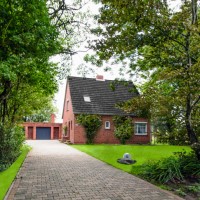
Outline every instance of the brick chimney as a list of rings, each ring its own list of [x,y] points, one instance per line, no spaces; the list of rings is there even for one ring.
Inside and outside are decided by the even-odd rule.
[[[56,117],[54,113],[52,113],[50,118],[50,122],[53,123],[55,123],[55,117]]]
[[[96,78],[97,81],[104,81],[104,79],[103,75],[97,75]]]

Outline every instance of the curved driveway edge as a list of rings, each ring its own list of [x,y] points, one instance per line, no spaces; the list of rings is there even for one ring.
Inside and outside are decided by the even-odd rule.
[[[34,140],[26,142],[33,147],[22,166],[6,200],[54,200],[52,199],[61,200],[133,200],[148,200],[180,200],[181,198],[170,193],[162,190],[153,185],[134,176],[113,167],[86,154],[66,145],[54,140],[44,141]]]

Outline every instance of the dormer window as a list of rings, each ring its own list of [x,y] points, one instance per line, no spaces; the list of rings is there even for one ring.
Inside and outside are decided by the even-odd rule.
[[[89,96],[84,96],[84,101],[87,102],[91,102],[91,100]]]

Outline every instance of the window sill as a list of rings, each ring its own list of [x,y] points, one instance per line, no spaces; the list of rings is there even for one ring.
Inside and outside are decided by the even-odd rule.
[[[147,136],[148,134],[147,133],[141,134],[135,133],[135,135],[140,136]]]

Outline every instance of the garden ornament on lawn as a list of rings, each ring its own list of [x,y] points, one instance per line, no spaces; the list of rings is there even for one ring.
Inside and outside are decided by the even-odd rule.
[[[137,161],[136,160],[132,160],[131,157],[132,156],[128,153],[126,153],[122,156],[124,157],[119,159],[116,161],[122,164],[133,164]]]

